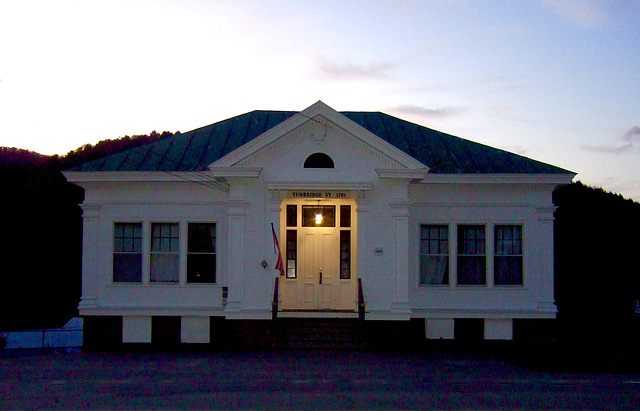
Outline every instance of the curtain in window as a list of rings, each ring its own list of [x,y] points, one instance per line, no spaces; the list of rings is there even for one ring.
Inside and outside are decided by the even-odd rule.
[[[154,223],[152,226],[152,237],[150,263],[150,282],[179,282],[179,223]]]
[[[497,285],[519,285],[523,284],[522,251],[522,226],[518,225],[501,225],[495,227],[495,246],[494,269],[494,283]]]
[[[420,284],[424,284],[439,285],[448,284],[448,256],[421,255],[420,278]]]
[[[448,226],[444,225],[421,225],[421,231],[420,254],[420,284],[425,285],[441,285],[449,283],[449,263]]]

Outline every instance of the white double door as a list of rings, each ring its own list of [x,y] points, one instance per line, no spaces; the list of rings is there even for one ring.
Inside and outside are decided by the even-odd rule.
[[[297,231],[298,255],[299,266],[297,278],[288,278],[284,279],[283,309],[304,310],[355,310],[356,304],[355,279],[349,278],[340,278],[340,229],[332,227],[299,227]]]

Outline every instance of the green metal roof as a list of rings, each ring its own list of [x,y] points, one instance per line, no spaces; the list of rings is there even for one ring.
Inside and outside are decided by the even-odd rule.
[[[210,164],[296,114],[296,111],[253,111],[244,114],[143,146],[118,153],[74,167],[71,171],[202,171]],[[564,174],[570,171],[515,154],[450,135],[379,112],[341,112],[348,118],[429,167],[431,173],[454,174],[480,174],[499,173],[528,174]]]

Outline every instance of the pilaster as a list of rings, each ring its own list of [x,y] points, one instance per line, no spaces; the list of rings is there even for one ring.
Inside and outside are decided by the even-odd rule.
[[[539,244],[537,244],[538,254],[538,265],[539,269],[538,278],[539,299],[538,306],[538,311],[549,312],[558,312],[554,300],[554,248],[553,227],[554,213],[557,207],[536,207],[538,223],[538,237]]]
[[[96,204],[82,204],[83,214],[83,242],[82,265],[82,295],[79,307],[81,311],[85,308],[97,308],[97,279],[98,275],[97,271],[99,254],[99,239],[100,239],[98,222],[100,216],[101,206]]]
[[[244,187],[237,182],[231,185],[230,199],[227,203],[229,220],[228,225],[229,250],[228,255],[228,276],[227,280],[228,288],[228,302],[224,311],[241,311],[242,307],[243,291],[243,280],[245,249],[245,220],[247,204],[244,197]]]
[[[409,270],[408,266],[409,254],[409,209],[410,203],[406,200],[401,200],[390,203],[393,221],[393,227],[395,235],[394,270],[394,283],[395,287],[394,292],[393,299],[391,303],[391,311],[397,313],[410,313],[409,296]]]

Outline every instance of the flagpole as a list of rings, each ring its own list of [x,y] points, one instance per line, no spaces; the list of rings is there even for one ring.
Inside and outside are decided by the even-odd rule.
[[[274,226],[273,222],[271,223],[272,233],[275,233]],[[273,242],[274,252],[275,255],[276,253],[276,244],[277,243]]]

